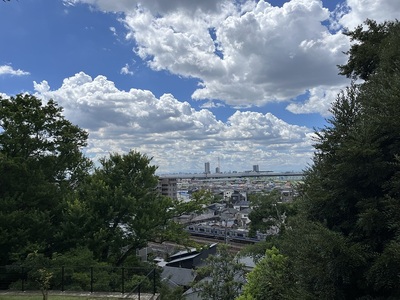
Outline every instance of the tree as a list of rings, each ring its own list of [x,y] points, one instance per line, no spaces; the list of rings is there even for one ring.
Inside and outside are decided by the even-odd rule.
[[[235,257],[229,250],[228,245],[218,245],[218,250],[216,255],[210,256],[206,259],[206,265],[198,269],[198,274],[201,280],[194,285],[194,289],[198,291],[202,299],[211,300],[228,300],[235,299],[239,294],[244,281],[244,265],[237,262]]]
[[[308,299],[397,299],[400,295],[400,272],[397,268],[398,263],[400,223],[399,212],[399,176],[400,172],[398,156],[400,145],[398,130],[400,126],[400,70],[399,66],[400,50],[399,22],[386,22],[379,25],[372,21],[367,21],[367,30],[360,27],[348,34],[357,42],[350,50],[348,64],[340,67],[343,74],[351,77],[365,79],[364,83],[350,86],[346,91],[339,94],[331,109],[332,117],[328,121],[328,126],[316,132],[314,164],[307,169],[304,184],[300,190],[301,197],[298,201],[299,214],[288,222],[291,230],[286,231],[279,244],[280,252],[287,257],[293,274],[296,289]]]
[[[342,293],[342,298],[356,298],[364,296],[382,296],[387,297],[397,295],[399,291],[381,283],[378,288],[374,281],[393,282],[391,276],[382,277],[384,273],[380,273],[378,277],[373,276],[367,277],[372,271],[389,246],[393,252],[394,241],[399,237],[392,226],[398,226],[399,220],[392,219],[393,223],[389,223],[386,216],[395,214],[393,210],[399,208],[394,204],[399,200],[394,198],[388,206],[388,194],[391,190],[390,185],[399,170],[395,156],[400,150],[400,145],[396,137],[396,127],[400,125],[397,116],[389,120],[378,115],[364,100],[371,85],[375,85],[377,78],[361,87],[359,92],[353,100],[349,94],[333,105],[340,113],[349,112],[346,108],[353,107],[347,117],[342,119],[340,114],[335,114],[334,121],[335,126],[319,133],[321,138],[316,146],[319,151],[316,155],[313,168],[308,169],[302,196],[303,212],[307,220],[321,224],[327,229],[338,235],[346,247],[339,248],[346,249],[357,248],[362,257],[358,259],[351,255],[349,260],[355,260],[362,263],[350,264],[339,272],[342,282],[333,284],[335,293]],[[327,247],[332,247],[332,240],[337,235],[327,236],[328,240],[319,250],[321,255]],[[380,96],[378,101],[386,108],[388,98]],[[395,91],[381,90],[381,96]],[[331,257],[332,262],[338,258],[339,252]],[[396,83],[392,82],[391,86],[399,85],[400,81]],[[322,265],[315,261],[309,264]],[[349,105],[355,99],[356,105]],[[317,289],[312,292],[317,294]],[[393,259],[392,264],[397,263]],[[325,277],[319,275],[320,279]]]
[[[163,282],[162,282],[159,290],[160,298],[160,300],[185,300],[185,296],[183,295],[184,291],[183,287],[179,286],[180,287],[169,287],[167,283]]]
[[[363,268],[366,262],[366,249],[362,245],[350,242],[345,236],[339,232],[328,229],[322,224],[318,222],[314,222],[298,216],[290,220],[291,229],[286,231],[277,244],[281,254],[287,258],[288,273],[285,281],[280,283],[276,282],[276,285],[272,288],[280,290],[285,289],[284,285],[292,288],[287,299],[359,299],[360,295],[360,289],[356,286],[364,281],[359,277],[363,275]]]
[[[298,297],[294,297],[292,293],[293,288],[292,281],[290,277],[289,267],[287,257],[281,254],[275,246],[270,249],[267,249],[264,258],[258,262],[255,268],[246,276],[247,282],[244,286],[242,295],[236,299],[241,300],[264,300],[272,299],[276,300],[285,299],[298,299]]]
[[[62,114],[63,109],[56,104],[53,100],[48,101],[47,105],[43,105],[41,100],[32,95],[20,95],[7,99],[0,98],[0,126],[3,130],[0,135],[0,151],[8,158],[14,158],[20,161],[27,161],[32,168],[36,169],[40,168],[43,175],[48,180],[59,185],[66,183],[71,187],[76,183],[91,165],[90,161],[84,157],[81,151],[86,145],[86,141],[88,137],[87,133],[67,120]]]
[[[24,266],[28,272],[28,278],[34,281],[38,286],[42,294],[44,300],[48,300],[48,291],[50,288],[50,283],[54,273],[50,269],[50,259],[41,254],[36,251],[32,253],[29,253],[25,261]]]
[[[2,204],[2,209],[0,213],[0,245],[1,249],[0,264],[7,264],[36,250],[44,251],[49,254],[57,249],[57,242],[54,238],[59,227],[64,196],[74,189],[90,168],[91,162],[82,155],[81,149],[86,145],[87,133],[64,118],[61,107],[51,100],[44,105],[40,99],[30,95],[18,95],[9,99],[0,97],[0,200]]]
[[[284,229],[285,224],[285,220],[288,214],[294,213],[294,209],[292,203],[282,203],[280,198],[280,194],[278,190],[275,190],[267,194],[263,194],[259,193],[255,194],[250,194],[249,199],[254,209],[250,212],[249,217],[251,221],[249,235],[254,236],[257,231],[267,233],[271,233],[278,232]]]
[[[393,73],[393,68],[399,61],[398,53],[399,45],[400,23],[397,21],[387,21],[379,25],[374,21],[368,19],[364,22],[365,26],[359,25],[355,30],[344,33],[354,42],[350,50],[345,53],[349,56],[348,62],[344,65],[339,65],[340,74],[355,79],[359,78],[365,80],[369,80],[370,76],[380,71]]]
[[[181,203],[170,198],[160,195],[156,189],[158,182],[158,178],[155,174],[157,167],[150,164],[152,159],[135,151],[131,151],[126,154],[112,154],[108,157],[100,160],[100,165],[94,172],[80,187],[76,195],[69,200],[66,208],[63,212],[64,219],[63,232],[65,236],[65,248],[75,247],[77,244],[83,246],[87,244],[99,261],[108,262],[114,265],[123,265],[136,250],[147,246],[148,241],[162,242],[166,240],[171,241],[177,241],[181,243],[188,242],[188,234],[183,230],[183,226],[174,221],[174,217],[196,210],[200,209],[202,203],[208,199],[206,194],[201,194],[191,203]]]
[[[157,167],[149,165],[151,159],[139,153],[132,151],[125,155],[114,154],[100,160],[100,165],[79,189],[76,198],[69,202],[69,208],[64,212],[67,232],[73,234],[73,230],[79,230],[74,234],[78,243],[88,243],[90,248],[99,260],[119,265],[125,260],[127,256],[138,248],[144,247],[147,241],[157,230],[160,215],[167,201],[156,193],[157,178],[154,174]]]

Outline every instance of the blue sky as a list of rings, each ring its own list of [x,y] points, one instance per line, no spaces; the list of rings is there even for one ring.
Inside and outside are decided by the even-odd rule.
[[[336,65],[346,63],[346,56],[342,53],[350,48],[350,41],[340,32],[344,28],[353,28],[368,18],[380,21],[397,19],[400,12],[400,0],[353,0],[341,1],[293,0],[289,1],[217,0],[148,0],[141,2],[134,0],[14,0],[0,4],[0,96],[7,97],[26,92],[36,95],[45,101],[52,98],[63,107],[67,118],[89,132],[89,146],[83,151],[95,160],[112,152],[123,153],[133,149],[152,157],[160,174],[182,172],[204,172],[204,162],[210,162],[213,171],[219,160],[222,172],[251,170],[256,163],[261,170],[286,171],[301,171],[311,163],[313,128],[322,128],[329,114],[328,109],[339,91],[349,84],[347,79],[338,75]]]

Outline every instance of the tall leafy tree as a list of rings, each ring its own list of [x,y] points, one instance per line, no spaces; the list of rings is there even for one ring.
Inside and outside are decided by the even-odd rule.
[[[156,193],[157,179],[155,173],[156,167],[150,165],[150,159],[139,153],[132,151],[125,155],[114,154],[100,160],[100,165],[81,188],[77,199],[69,203],[70,207],[65,213],[67,214],[66,221],[71,220],[66,225],[66,230],[72,233],[74,229],[78,229],[77,241],[88,243],[99,260],[119,264],[123,262],[127,256],[138,248],[145,246],[147,240],[156,232],[162,205],[165,200]],[[76,224],[73,219],[79,220],[80,228],[75,228]],[[79,238],[84,235],[84,239]]]
[[[359,79],[367,80],[374,74],[381,71],[386,72],[393,72],[394,62],[398,62],[398,37],[400,33],[400,25],[398,21],[387,21],[380,24],[373,20],[367,19],[363,25],[359,25],[355,30],[344,32],[353,43],[352,47],[346,53],[349,57],[347,64],[338,66],[341,74],[354,79],[361,78]]]
[[[277,189],[267,194],[263,194],[259,193],[255,194],[250,194],[249,199],[251,203],[254,208],[249,215],[249,219],[251,220],[249,234],[253,236],[257,231],[272,234],[284,230],[287,215],[293,214],[295,210],[291,203],[281,203],[281,197],[280,193]]]
[[[50,254],[57,246],[54,237],[59,225],[64,196],[78,184],[79,180],[84,177],[91,165],[90,161],[84,157],[81,151],[86,144],[87,133],[67,120],[63,116],[61,107],[51,100],[44,104],[41,100],[34,96],[21,94],[10,98],[0,98],[0,199],[2,206],[0,213],[0,244],[1,249],[0,264],[7,264],[33,250],[40,250]]]
[[[155,174],[157,167],[151,164],[151,158],[136,151],[131,151],[126,154],[113,154],[100,160],[100,165],[80,188],[76,196],[70,199],[66,208],[63,213],[64,218],[63,229],[65,248],[73,248],[77,244],[83,246],[88,245],[98,260],[116,265],[124,264],[130,257],[134,256],[137,249],[147,246],[148,241],[162,242],[166,240],[183,242],[189,241],[188,235],[183,231],[183,227],[174,221],[174,217],[200,208],[201,204],[207,199],[207,195],[199,195],[195,201],[189,205],[185,203],[180,203],[170,198],[160,195],[157,190],[158,178]]]
[[[292,230],[288,230],[280,244],[282,253],[287,256],[295,277],[294,282],[306,299],[397,299],[400,295],[400,273],[398,267],[399,235],[400,221],[398,212],[400,200],[398,192],[400,137],[398,129],[400,125],[399,109],[400,95],[400,45],[399,22],[387,22],[380,24],[367,20],[366,26],[347,33],[356,42],[350,50],[348,64],[340,67],[342,73],[350,77],[365,79],[364,83],[351,86],[339,95],[331,110],[332,116],[328,121],[328,126],[316,132],[314,164],[306,171],[305,182],[301,190],[302,197],[299,201],[299,214],[291,223]]]
[[[234,256],[229,250],[227,245],[221,244],[223,245],[218,245],[217,254],[210,256],[206,259],[206,264],[198,269],[198,274],[201,280],[194,285],[194,289],[198,291],[201,299],[214,300],[228,300],[235,299],[239,294],[244,282],[244,273],[245,275],[244,265],[238,262]]]
[[[264,300],[272,299],[276,300],[285,299],[299,299],[299,297],[295,296],[293,292],[293,285],[290,276],[289,267],[287,257],[281,254],[275,246],[266,250],[265,256],[258,262],[256,266],[246,277],[247,281],[244,286],[242,295],[236,299],[241,300]]]

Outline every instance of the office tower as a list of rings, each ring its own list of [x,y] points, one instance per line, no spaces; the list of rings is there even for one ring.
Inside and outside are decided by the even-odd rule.
[[[208,174],[210,173],[210,164],[211,163],[207,162],[205,164],[205,173]]]

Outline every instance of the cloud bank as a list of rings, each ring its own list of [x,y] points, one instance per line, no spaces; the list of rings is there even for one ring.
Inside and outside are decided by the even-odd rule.
[[[270,113],[244,112],[239,108],[266,107],[272,103],[284,103],[289,114],[318,114],[329,117],[328,110],[339,91],[350,82],[338,73],[337,65],[346,63],[347,57],[342,53],[349,49],[350,41],[340,31],[345,28],[352,29],[368,18],[381,22],[395,19],[400,9],[400,0],[349,0],[340,2],[336,8],[326,8],[330,2],[317,0],[291,0],[278,7],[271,1],[235,0],[148,0],[144,1],[126,0],[63,0],[64,4],[73,10],[75,5],[86,4],[97,10],[112,14],[123,24],[124,31],[115,27],[108,28],[117,39],[124,35],[133,48],[131,61],[116,67],[121,75],[134,75],[135,62],[143,63],[153,70],[197,80],[198,85],[191,95],[193,101],[199,101],[200,110],[168,93],[157,98],[151,91],[138,89],[120,90],[102,74],[93,78],[82,71],[64,80],[61,87],[53,90],[45,80],[34,84],[36,95],[46,99],[52,98],[64,107],[67,118],[87,130],[90,136],[87,154],[95,159],[111,152],[126,152],[132,148],[153,157],[161,172],[202,172],[206,161],[216,166],[221,161],[222,171],[247,170],[255,163],[265,170],[286,171],[305,169],[312,156],[311,129],[287,123]],[[223,122],[210,111],[219,105],[238,109]],[[0,74],[28,75],[28,72],[6,65],[0,67]]]
[[[238,107],[262,106],[272,102],[283,101],[290,102],[287,108],[291,113],[318,113],[326,115],[331,102],[335,99],[335,95],[348,84],[348,80],[338,75],[337,65],[346,63],[347,57],[342,53],[350,47],[348,39],[340,32],[341,28],[353,28],[361,23],[367,18],[373,18],[379,22],[397,17],[396,12],[400,11],[400,2],[396,0],[349,0],[344,2],[333,11],[329,11],[320,0],[291,0],[278,7],[266,1],[212,1],[179,0],[167,1],[160,0],[142,1],[120,0],[70,0],[64,2],[70,4],[85,3],[104,11],[123,12],[121,20],[126,26],[126,38],[136,44],[134,52],[154,70],[164,70],[177,75],[199,79],[199,88],[193,92],[192,99],[201,101],[220,100],[231,106]],[[311,95],[300,103],[295,100],[298,95]],[[314,96],[325,95],[318,99]]]
[[[46,81],[34,84],[36,96],[46,100],[53,99],[63,107],[66,117],[89,132],[89,146],[86,153],[94,159],[104,156],[111,152],[126,152],[133,148],[154,158],[154,164],[159,165],[159,172],[203,172],[205,161],[215,165],[220,158],[222,171],[250,170],[253,164],[259,164],[261,168],[280,171],[302,170],[309,161],[312,149],[309,128],[289,124],[268,113],[244,112],[236,111],[225,123],[216,119],[212,112],[206,109],[196,110],[187,102],[180,102],[169,93],[157,98],[149,91],[134,89],[127,91],[118,90],[113,83],[103,76],[92,77],[81,72],[65,80],[59,89],[53,91]]]

